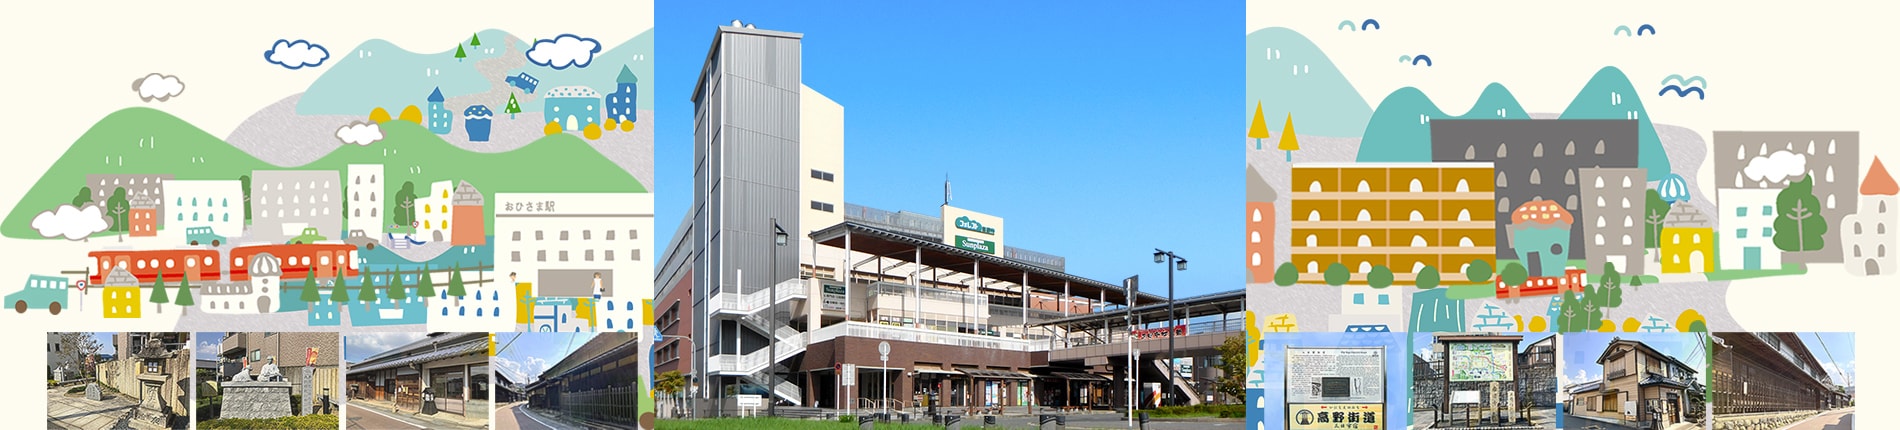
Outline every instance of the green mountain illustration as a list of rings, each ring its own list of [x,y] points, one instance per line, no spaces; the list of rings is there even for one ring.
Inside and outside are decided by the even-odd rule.
[[[1256,102],[1262,103],[1265,121],[1277,128],[1291,112],[1295,117],[1298,134],[1315,136],[1344,137],[1360,136],[1374,112],[1365,100],[1319,47],[1296,31],[1281,27],[1273,27],[1256,31],[1247,35],[1246,50],[1247,84],[1245,109],[1246,115],[1251,115]]]
[[[1530,118],[1509,90],[1499,83],[1492,83],[1486,86],[1471,109],[1462,115],[1453,116],[1443,111],[1422,91],[1413,87],[1406,87],[1395,91],[1382,101],[1366,127],[1357,158],[1358,162],[1411,162],[1430,161],[1430,121],[1441,119],[1526,119]]]
[[[444,40],[440,49],[432,52],[414,52],[382,39],[369,40],[346,52],[339,53],[340,58],[309,86],[297,106],[297,113],[304,115],[365,115],[378,106],[395,115],[408,105],[422,105],[432,89],[439,88],[447,98],[503,90],[520,94],[522,111],[539,111],[539,93],[558,86],[585,85],[603,94],[614,93],[617,74],[626,65],[639,77],[651,77],[653,73],[651,30],[617,44],[606,40],[596,40],[603,45],[588,67],[570,67],[559,70],[529,63],[524,56],[534,39],[525,39],[500,30],[489,29],[475,34],[483,44],[474,47],[467,36],[457,41]],[[534,97],[497,79],[527,72],[539,81]],[[635,95],[638,109],[651,109],[652,91],[642,90]],[[506,99],[503,94],[488,105],[499,108]],[[459,43],[467,58],[454,58]],[[504,70],[493,79],[488,74]]]
[[[1639,167],[1646,168],[1648,181],[1660,181],[1671,173],[1669,159],[1652,122],[1644,107],[1641,97],[1642,93],[1636,91],[1627,76],[1617,67],[1604,67],[1593,76],[1563,112],[1560,119],[1626,119],[1634,116],[1639,121]]]
[[[413,181],[424,190],[431,180],[467,180],[492,200],[497,192],[646,192],[647,188],[626,171],[612,163],[579,137],[567,132],[544,137],[515,150],[495,153],[474,152],[454,146],[417,124],[398,120],[381,123],[384,139],[368,145],[344,145],[316,161],[300,166],[277,166],[265,162],[171,114],[151,108],[135,107],[111,113],[94,124],[49,168],[0,223],[0,235],[25,239],[42,238],[30,225],[36,214],[71,202],[89,174],[173,174],[175,180],[233,180],[259,169],[345,170],[347,164],[384,164],[391,192],[404,181]],[[492,205],[485,210],[492,216]]]

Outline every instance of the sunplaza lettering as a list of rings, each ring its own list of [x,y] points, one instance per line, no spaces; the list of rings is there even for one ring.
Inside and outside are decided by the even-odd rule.
[[[981,223],[966,216],[960,216],[955,221],[955,226],[959,229],[990,235],[996,235],[995,229],[981,224]]]
[[[1158,328],[1154,329],[1132,330],[1132,334],[1136,340],[1142,340],[1167,337],[1170,328]],[[1171,327],[1176,336],[1187,336],[1187,326],[1178,325]]]
[[[956,241],[954,245],[958,248],[979,252],[995,255],[996,249],[995,242],[986,240],[967,237],[968,236],[957,235],[955,237]]]

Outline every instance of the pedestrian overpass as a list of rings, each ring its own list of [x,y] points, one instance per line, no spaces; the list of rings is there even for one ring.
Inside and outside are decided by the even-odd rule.
[[[1136,352],[1137,367],[1134,372],[1141,382],[1158,382],[1186,400],[1174,403],[1191,405],[1202,403],[1212,392],[1217,373],[1202,369],[1220,355],[1217,348],[1230,337],[1244,335],[1245,290],[1236,290],[1176,300],[1173,307],[1174,318],[1170,319],[1168,302],[1144,303],[1131,308],[1105,309],[1094,313],[1049,321],[1038,325],[1068,335],[1049,339],[1048,364],[1052,367],[1084,368],[1105,367],[1112,369],[1122,380],[1126,380],[1128,356],[1131,348]],[[1192,380],[1180,376],[1178,372],[1166,372],[1171,331],[1175,358],[1196,357]]]

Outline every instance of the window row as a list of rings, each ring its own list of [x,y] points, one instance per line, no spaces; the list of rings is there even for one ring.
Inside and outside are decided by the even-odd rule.
[[[579,230],[579,235],[581,240],[593,240],[593,230]],[[558,240],[563,241],[567,241],[571,239],[570,231],[566,230],[557,231]],[[541,241],[546,239],[546,231],[542,230],[535,230],[533,233],[533,240]],[[617,230],[602,230],[605,240],[616,240],[616,236]],[[513,231],[510,238],[515,241],[522,241],[524,236],[522,231]],[[638,235],[637,230],[629,229],[626,238],[630,240],[637,239]]]
[[[581,261],[596,261],[596,250],[583,250],[581,254]],[[616,261],[615,250],[603,250],[599,261]],[[534,261],[539,262],[549,262],[548,250],[537,250]],[[557,252],[555,261],[564,262],[570,261],[569,251],[562,250]],[[630,258],[626,261],[641,261],[641,250],[635,249],[630,251]],[[510,257],[512,262],[523,262],[522,251],[511,251]]]

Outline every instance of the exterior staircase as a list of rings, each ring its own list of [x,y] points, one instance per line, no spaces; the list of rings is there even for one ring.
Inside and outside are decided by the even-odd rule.
[[[1202,403],[1202,398],[1188,381],[1180,377],[1177,371],[1170,369],[1166,360],[1152,360],[1153,370],[1160,372],[1161,375],[1167,375],[1170,385],[1182,395],[1186,397],[1188,405],[1198,405]]]

